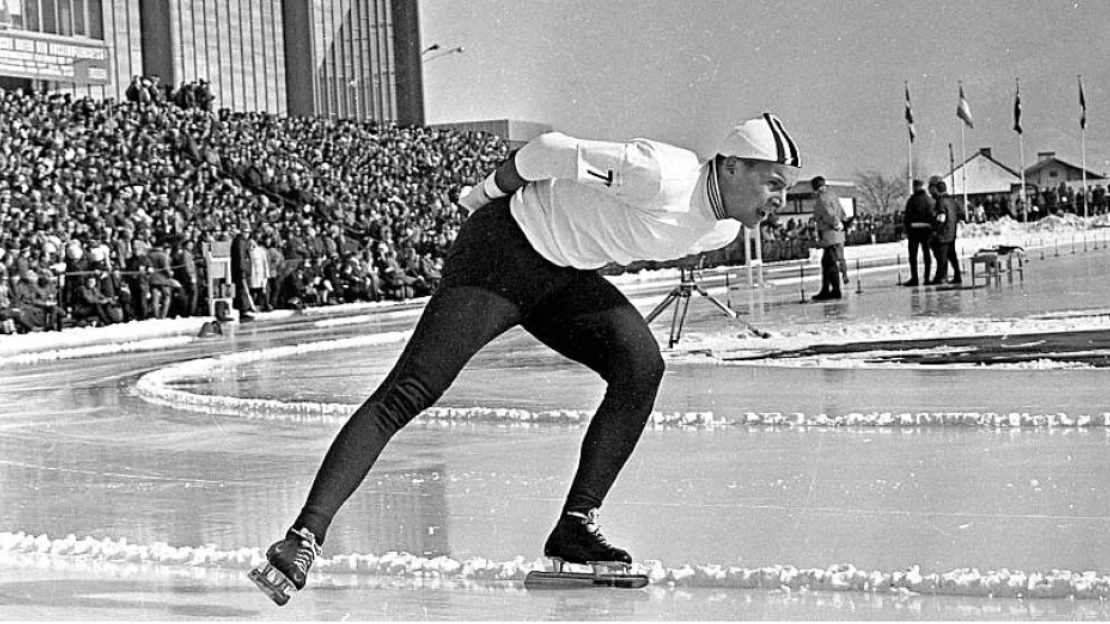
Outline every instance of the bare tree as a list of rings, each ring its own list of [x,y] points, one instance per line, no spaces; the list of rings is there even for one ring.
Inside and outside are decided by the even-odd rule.
[[[856,172],[857,185],[860,195],[862,212],[875,215],[892,214],[902,209],[908,196],[906,176],[892,177],[875,170]]]

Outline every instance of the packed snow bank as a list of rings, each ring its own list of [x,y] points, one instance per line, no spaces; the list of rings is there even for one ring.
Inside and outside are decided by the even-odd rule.
[[[883,594],[994,597],[1041,599],[1110,600],[1110,577],[1092,571],[1076,572],[1065,570],[1030,571],[959,568],[944,572],[929,572],[916,565],[904,570],[867,570],[843,562],[820,568],[799,568],[788,564],[748,567],[712,563],[669,566],[660,561],[649,560],[633,564],[632,573],[646,574],[655,586],[807,591],[865,592]],[[173,546],[163,542],[135,545],[124,539],[66,536],[65,538],[4,532],[0,534],[0,559],[22,559],[36,565],[106,563],[245,570],[258,566],[265,560],[259,547],[224,549],[212,543],[199,546]],[[382,555],[353,553],[318,558],[312,570],[313,582],[334,574],[370,575],[420,579],[448,579],[521,582],[530,571],[544,569],[544,561],[520,556],[502,562],[478,557],[459,560],[444,556],[426,557],[392,551]]]
[[[50,349],[19,352],[6,356],[0,356],[0,367],[7,365],[28,364],[53,361],[138,352],[159,350],[184,345],[192,342],[196,339],[188,335],[164,338],[153,338],[141,340],[130,340],[118,342],[108,342]]]
[[[178,363],[143,375],[135,386],[138,396],[152,403],[189,411],[251,419],[311,424],[331,424],[343,421],[357,408],[357,404],[290,401],[193,393],[175,386],[191,381],[208,380],[233,371],[237,365],[264,359],[288,357],[306,353],[348,349],[404,341],[411,332],[391,332],[382,334],[235,353],[214,358],[205,358]],[[934,427],[938,426],[989,427],[1081,428],[1110,426],[1110,412],[1075,414],[962,410],[955,406],[952,410],[944,412],[873,411],[837,414],[815,413],[750,412],[720,415],[710,410],[665,413],[654,411],[647,426],[654,429],[700,429],[741,426],[832,427]],[[592,411],[564,409],[537,411],[514,408],[436,406],[422,412],[416,422],[428,426],[449,426],[480,423],[526,427],[549,425],[577,426],[587,424],[593,415]],[[805,344],[801,338],[795,344]]]
[[[900,340],[908,341],[944,337],[1016,336],[1042,333],[1094,331],[1110,329],[1110,313],[1099,311],[1063,311],[1051,314],[1019,318],[949,317],[855,321],[830,320],[817,325],[782,326],[773,331],[770,338],[759,338],[734,326],[729,328],[729,333],[688,332],[670,354],[673,359],[710,359],[723,362],[731,358],[748,357],[803,349],[817,345],[841,345]]]

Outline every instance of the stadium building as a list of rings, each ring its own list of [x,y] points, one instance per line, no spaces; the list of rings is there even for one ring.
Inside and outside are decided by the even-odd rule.
[[[263,111],[285,115],[354,118],[423,125],[424,107],[418,3],[414,0],[0,0],[0,88],[72,93],[76,96],[123,99],[134,76],[156,76],[169,88],[206,79],[215,98],[214,107],[242,111]]]

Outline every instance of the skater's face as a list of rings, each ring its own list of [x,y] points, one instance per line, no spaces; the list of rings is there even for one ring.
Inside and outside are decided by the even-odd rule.
[[[796,179],[795,169],[782,164],[768,161],[746,160],[730,157],[725,159],[718,171],[718,181],[726,214],[749,228],[754,228],[766,217],[784,207],[786,203],[786,190]]]

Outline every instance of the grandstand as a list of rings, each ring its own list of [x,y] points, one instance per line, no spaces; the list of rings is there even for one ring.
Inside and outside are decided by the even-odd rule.
[[[489,133],[424,127],[417,3],[394,0],[348,0],[332,3],[267,0],[182,2],[178,0],[89,0],[82,2],[8,0],[0,13],[0,219],[0,331],[29,331],[199,313],[227,292],[210,292],[206,259],[240,237],[248,269],[239,290],[250,292],[249,310],[416,296],[434,289],[443,257],[464,216],[453,205],[460,186],[482,176],[508,153],[505,141]]]
[[[177,260],[189,251],[197,258],[204,245],[233,239],[241,229],[253,232],[251,247],[263,247],[271,260],[269,285],[254,302],[259,309],[416,295],[433,287],[440,262],[464,216],[453,204],[458,188],[483,174],[508,154],[505,142],[493,135],[382,122],[282,116],[263,112],[208,111],[169,104],[75,98],[67,94],[0,91],[0,240],[3,281],[15,278],[0,303],[19,331],[57,328],[62,322],[103,322],[81,297],[79,277],[96,276],[101,294],[111,298],[109,318],[123,320],[193,313],[207,308],[203,261],[191,275],[185,261],[176,261],[160,274],[151,269],[150,256],[159,249]],[[160,294],[174,302],[168,309],[153,305]],[[186,293],[200,289],[191,305]]]

